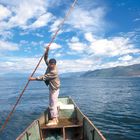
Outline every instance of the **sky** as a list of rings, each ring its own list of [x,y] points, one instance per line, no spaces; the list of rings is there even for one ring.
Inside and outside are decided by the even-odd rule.
[[[59,73],[76,72],[92,70],[120,66],[125,66],[140,63],[140,0],[78,0],[78,1],[74,9],[61,29],[58,35],[50,48],[49,58],[55,58],[59,69]],[[31,73],[35,67],[45,50],[45,48],[50,41],[54,33],[63,19],[69,8],[73,2],[73,0],[9,0],[0,0],[0,74],[13,73]],[[44,73],[46,68],[44,61],[42,61],[36,73]]]

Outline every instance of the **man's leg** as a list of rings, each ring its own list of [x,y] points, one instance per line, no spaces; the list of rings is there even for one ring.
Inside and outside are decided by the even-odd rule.
[[[49,106],[51,118],[53,120],[57,119],[58,115],[57,103],[58,101],[59,89],[55,91],[49,90],[50,94],[49,92]]]

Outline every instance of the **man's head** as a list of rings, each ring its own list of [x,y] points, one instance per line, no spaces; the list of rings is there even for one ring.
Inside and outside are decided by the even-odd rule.
[[[49,60],[49,65],[48,65],[50,69],[54,69],[54,68],[56,65],[56,60],[53,58]]]

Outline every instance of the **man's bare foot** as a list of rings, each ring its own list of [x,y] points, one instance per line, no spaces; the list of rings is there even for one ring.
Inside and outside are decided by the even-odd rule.
[[[51,119],[53,120],[48,120],[50,121],[46,124],[47,126],[56,125],[58,124],[58,119],[56,118]]]
[[[58,123],[59,122],[58,118],[55,118],[56,122]]]

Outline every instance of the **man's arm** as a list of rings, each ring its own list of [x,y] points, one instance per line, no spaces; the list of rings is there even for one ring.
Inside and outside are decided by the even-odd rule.
[[[38,77],[29,77],[29,80],[32,81],[43,81],[43,80],[42,76]]]
[[[47,66],[48,64],[48,57],[49,47],[46,47],[46,50],[44,56],[44,60]]]
[[[34,81],[38,79],[34,77],[29,77],[30,82],[31,81]]]
[[[48,73],[44,75],[37,77],[29,77],[29,80],[32,81],[44,81],[52,79],[57,78],[57,74],[53,72],[49,72],[51,73]]]

